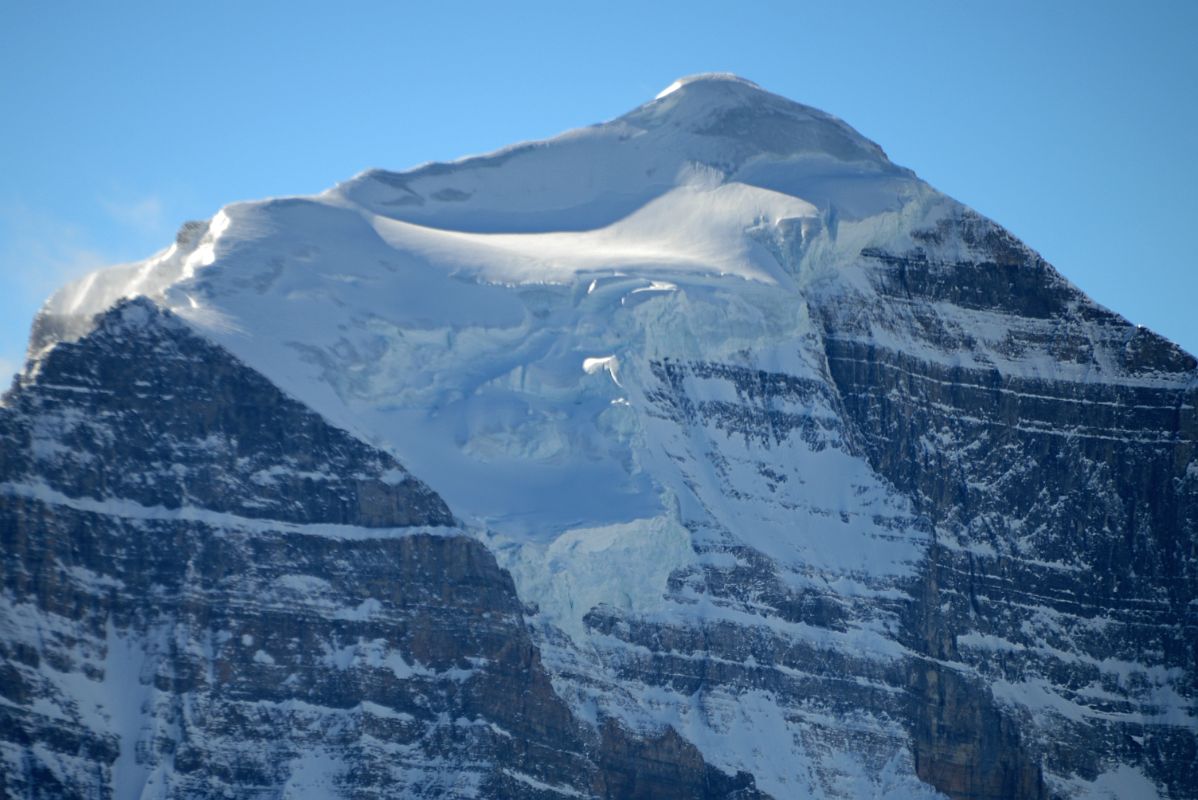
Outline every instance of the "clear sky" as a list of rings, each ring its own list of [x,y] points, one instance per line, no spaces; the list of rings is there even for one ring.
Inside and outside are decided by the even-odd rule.
[[[733,71],[768,89],[840,116],[926,180],[1008,227],[1100,302],[1198,352],[1198,2],[826,2],[485,2],[155,2],[1,2],[0,19],[0,369],[9,374],[21,358],[31,318],[43,298],[65,280],[103,264],[142,258],[168,244],[181,221],[209,217],[225,202],[319,191],[368,167],[398,168],[480,152],[614,117],[647,100],[682,74]]]

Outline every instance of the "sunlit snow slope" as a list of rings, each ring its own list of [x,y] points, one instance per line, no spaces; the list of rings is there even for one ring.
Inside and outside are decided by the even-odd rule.
[[[652,732],[671,726],[723,771],[753,773],[758,788],[776,797],[1073,796],[1198,796],[1196,682],[1195,528],[1198,467],[1194,460],[1195,362],[1172,345],[1096,306],[1006,232],[928,186],[843,122],[731,76],[705,75],[679,80],[654,100],[613,121],[479,157],[398,172],[368,171],[318,196],[232,204],[149,261],[107,269],[65,287],[46,303],[31,341],[31,375],[42,353],[87,331],[91,317],[122,298],[144,294],[328,420],[394,455],[488,545],[515,580],[557,691],[581,718]]]
[[[86,318],[121,297],[145,293],[179,313],[318,410],[392,447],[459,510],[499,528],[549,538],[575,522],[617,522],[654,513],[661,501],[630,445],[640,412],[624,404],[647,357],[731,352],[749,345],[782,343],[786,355],[757,352],[755,358],[796,359],[791,342],[808,325],[798,296],[820,273],[780,253],[819,240],[814,262],[834,262],[835,242],[818,235],[827,227],[886,212],[887,220],[913,198],[935,198],[933,193],[843,123],[732,78],[696,80],[614,122],[452,164],[434,164],[405,173],[369,172],[320,196],[239,204],[223,209],[205,230],[187,228],[173,247],[150,261],[93,274],[58,292],[45,312]],[[583,369],[586,358],[619,358],[628,377],[627,388]],[[877,223],[853,234],[867,243],[893,234]],[[696,313],[717,315],[690,332],[691,303]]]

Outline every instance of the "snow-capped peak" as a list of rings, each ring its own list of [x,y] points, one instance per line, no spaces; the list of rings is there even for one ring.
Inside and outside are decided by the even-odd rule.
[[[896,199],[920,183],[909,172],[893,165],[878,146],[832,115],[771,93],[744,79],[722,73],[679,78],[667,91],[618,118],[542,141],[518,144],[492,153],[451,162],[426,164],[403,172],[372,170],[336,187],[325,197],[390,219],[459,232],[493,234],[595,231],[624,220],[657,199],[693,181],[699,171],[713,177],[715,183],[737,183],[797,198],[825,211],[835,205],[838,216],[858,218],[896,207]]]
[[[707,73],[678,79],[649,102],[619,119],[642,128],[667,127],[678,144],[684,145],[689,133],[721,141],[734,159],[761,157],[776,159],[804,155],[823,155],[843,162],[869,162],[891,166],[880,147],[834,116],[767,91],[752,81],[727,73]]]
[[[803,242],[821,228],[900,209],[913,197],[935,195],[911,173],[891,164],[877,146],[834,117],[769,92],[741,77],[715,73],[680,78],[658,97],[611,121],[451,163],[428,164],[403,172],[370,170],[316,197],[241,203],[222,210],[209,224],[192,224],[173,246],[149,260],[97,272],[61,289],[45,306],[34,333],[35,354],[54,341],[79,335],[92,316],[124,297],[147,295],[197,320],[202,315],[238,330],[249,324],[224,307],[262,263],[281,263],[273,247],[308,254],[270,279],[293,290],[279,299],[285,309],[309,292],[326,293],[317,270],[318,254],[352,250],[371,253],[352,272],[408,299],[442,285],[441,299],[419,302],[432,323],[467,319],[453,310],[462,280],[501,285],[564,284],[615,274],[634,276],[646,284],[731,275],[774,286],[787,280],[771,244],[793,228]],[[411,281],[377,265],[392,262],[406,264]]]
[[[753,82],[732,73],[724,72],[707,72],[682,77],[676,80],[656,95],[655,100],[659,100],[687,85],[700,82],[724,82],[740,84],[750,87],[759,91],[763,91],[759,85]]]
[[[880,148],[832,116],[765,91],[735,75],[702,75],[678,80],[656,98],[609,122],[488,155],[400,172],[371,171],[318,196],[230,205],[208,223],[188,223],[172,246],[148,261],[108,269],[65,287],[44,308],[33,343],[53,345],[84,330],[87,318],[134,294],[149,297],[106,317],[122,333],[154,332],[153,301],[325,419],[386,450],[443,501],[515,579],[519,600],[544,632],[544,659],[556,688],[588,720],[609,718],[640,732],[670,725],[727,775],[751,772],[771,796],[932,796],[913,768],[926,752],[956,756],[938,740],[910,743],[910,731],[963,725],[991,748],[984,729],[1012,705],[1034,749],[1086,730],[1112,743],[1109,754],[1123,757],[1116,721],[1155,752],[1184,752],[1194,728],[1182,631],[1142,671],[1114,644],[1125,638],[1118,611],[1131,601],[1163,609],[1124,627],[1151,631],[1134,656],[1160,649],[1160,620],[1181,631],[1184,588],[1162,593],[1135,575],[1176,576],[1191,458],[1194,361],[1085,300],[1037,256],[998,227],[890,164]],[[245,475],[293,475],[306,494],[313,461],[343,475],[325,434],[294,437],[291,423],[227,381],[224,357],[210,371],[221,381],[216,405],[182,395],[174,377],[195,362],[141,381],[140,361],[72,359],[35,404],[44,423],[0,429],[19,454],[10,463],[105,464],[117,432],[141,426],[142,410],[169,403],[145,417],[205,438],[202,450],[220,454],[211,474],[193,481],[188,466],[196,449],[126,449],[185,497],[195,488],[222,496],[259,443],[269,467]],[[1043,786],[1017,737],[979,756],[1002,766],[991,785]],[[247,658],[252,683],[284,673],[289,644]],[[1079,600],[1102,599],[1091,583],[1114,587],[1110,615],[1075,621]],[[1151,797],[1155,789],[1133,770],[1111,783],[1117,795]],[[350,618],[338,613],[328,641],[340,647],[353,632],[340,623],[374,616],[364,601]],[[234,400],[237,424],[214,429],[205,420]],[[994,650],[1021,653],[1016,672],[992,669]],[[1110,574],[1112,540],[1137,570]],[[303,461],[275,457],[281,436],[303,450]],[[121,390],[106,406],[59,403]],[[174,349],[133,356],[155,363],[176,358]],[[89,425],[93,407],[124,427]],[[1156,516],[1143,514],[1144,498],[1165,497]],[[371,585],[345,584],[357,603]],[[148,543],[169,528],[145,529]]]

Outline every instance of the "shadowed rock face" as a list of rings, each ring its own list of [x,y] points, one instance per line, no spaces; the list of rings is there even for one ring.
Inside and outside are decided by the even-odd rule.
[[[923,235],[930,248],[901,253],[865,251],[876,287],[890,302],[875,311],[874,325],[915,331],[920,347],[901,352],[851,337],[838,308],[825,309],[827,366],[861,446],[875,469],[911,498],[936,531],[904,627],[904,642],[927,658],[914,672],[913,748],[919,776],[954,797],[1043,797],[1041,769],[1091,780],[1114,763],[1136,763],[1173,797],[1198,797],[1198,742],[1192,720],[1168,710],[1175,699],[1191,709],[1198,690],[1198,537],[1195,360],[1174,345],[1095,306],[996,225],[968,216]],[[950,366],[917,353],[958,354],[975,348],[975,331],[950,321],[958,308],[1002,316],[1008,331],[1003,354],[1017,360],[1027,351],[1049,352],[1056,361],[1094,371],[1094,377],[1078,380],[1012,374],[1010,368]],[[975,247],[975,261],[938,262],[933,246],[953,235]]]
[[[758,797],[750,775],[728,775],[707,765],[694,747],[672,731],[635,737],[610,720],[598,728],[578,721],[553,689],[527,630],[511,578],[482,544],[460,532],[442,500],[386,455],[339,431],[154,306],[137,300],[114,308],[78,343],[60,345],[10,392],[0,413],[0,584],[3,588],[0,628],[0,795],[25,798],[164,797],[270,796],[419,797]]]
[[[77,343],[59,343],[39,365],[36,379],[24,378],[7,398],[0,465],[7,482],[35,481],[56,493],[100,502],[116,499],[172,510],[187,507],[293,523],[326,523],[376,527],[455,524],[444,502],[391,458],[330,425],[257,374],[200,337],[188,333],[185,325],[145,299],[126,302],[98,319],[96,330]]]

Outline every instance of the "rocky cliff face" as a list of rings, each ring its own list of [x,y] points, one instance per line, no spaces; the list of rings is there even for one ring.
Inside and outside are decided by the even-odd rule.
[[[957,763],[997,727],[1051,771],[1091,779],[1112,763],[1136,763],[1171,796],[1190,796],[1198,785],[1198,739],[1184,709],[1193,707],[1198,648],[1195,632],[1196,564],[1195,359],[1167,342],[1093,305],[1061,281],[1039,258],[983,219],[968,216],[923,235],[927,245],[901,253],[866,251],[872,282],[890,302],[868,325],[907,334],[939,357],[935,361],[840,335],[847,328],[834,310],[826,317],[828,366],[872,465],[912,499],[937,535],[920,573],[922,602],[912,609],[905,635],[912,648],[929,659],[916,691],[928,701],[919,712],[916,752],[922,775],[973,797],[1029,794],[1032,779],[1026,763],[1001,766],[997,791],[977,788],[978,775],[960,774]],[[1007,718],[976,725],[981,735],[963,742],[954,698],[964,692],[952,673],[969,677],[1010,711]],[[1002,338],[985,343],[999,354],[992,364],[949,366],[944,357],[976,352],[985,316],[1003,319]],[[1077,377],[1017,373],[999,360],[1024,358],[1028,351],[1050,353]],[[935,247],[950,235],[967,241],[977,255],[965,262],[940,260]],[[1111,377],[1096,381],[1083,376],[1105,372]],[[954,765],[944,774],[943,757]]]
[[[0,535],[3,539],[2,787],[11,796],[777,797],[903,798],[1198,797],[1198,554],[1197,365],[1188,353],[1094,304],[1010,234],[922,183],[842,122],[725,75],[686,80],[622,118],[547,142],[405,173],[369,172],[320,196],[231,206],[146,263],[102,272],[52,297],[34,331],[31,363],[0,407]]]

